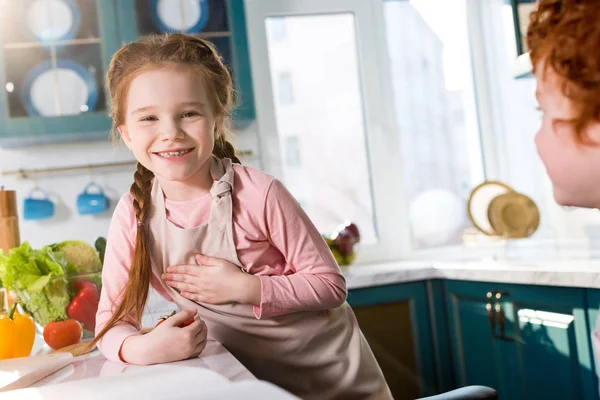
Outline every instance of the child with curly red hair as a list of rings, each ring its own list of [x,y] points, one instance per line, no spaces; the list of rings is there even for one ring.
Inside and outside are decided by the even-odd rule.
[[[535,139],[538,152],[552,181],[554,197],[560,205],[590,208],[600,208],[600,0],[540,0],[537,10],[531,14],[527,37],[531,59],[537,83],[536,96],[543,115],[540,129]],[[600,372],[600,318],[592,335],[592,340],[597,368]]]

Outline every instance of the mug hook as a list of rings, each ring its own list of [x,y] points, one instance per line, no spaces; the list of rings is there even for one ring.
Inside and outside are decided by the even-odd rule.
[[[32,175],[33,182],[34,186],[32,191],[37,191],[35,190],[39,189],[38,180],[38,174],[34,172]]]
[[[90,165],[88,168],[88,172],[90,183],[95,183],[93,172],[94,172],[94,167]]]

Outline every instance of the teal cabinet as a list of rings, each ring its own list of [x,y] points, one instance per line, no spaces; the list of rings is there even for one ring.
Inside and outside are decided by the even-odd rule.
[[[104,78],[112,56],[122,44],[151,33],[182,31],[204,37],[215,44],[232,73],[236,91],[236,106],[233,117],[234,128],[243,128],[255,119],[254,101],[246,31],[246,24],[243,0],[160,1],[156,0],[64,0],[49,2],[34,0],[3,1],[0,16],[0,82],[2,89],[0,100],[0,147],[20,147],[37,144],[108,139],[111,125],[108,110]]]
[[[111,124],[107,114],[106,95],[104,91],[104,73],[109,64],[111,56],[120,44],[117,34],[116,14],[113,2],[108,0],[65,0],[54,2],[20,0],[3,2],[0,17],[0,80],[2,91],[0,98],[0,147],[15,147],[41,143],[108,138]]]
[[[588,323],[588,338],[590,342],[590,348],[595,360],[595,355],[593,352],[593,348],[591,344],[591,340],[592,334],[596,326],[600,304],[600,290],[596,289],[588,289],[586,292],[587,311]],[[592,365],[594,372],[593,376],[594,380],[594,385],[598,388],[597,392],[600,393],[600,386],[598,382],[598,372],[596,368],[596,361]],[[600,398],[600,394],[598,394],[596,398]]]
[[[361,329],[381,367],[395,400],[412,399],[438,393],[434,355],[432,343],[433,339],[429,313],[429,307],[427,286],[425,282],[409,283],[350,290],[348,296],[348,302],[353,309]]]
[[[448,281],[446,285],[448,313],[456,382],[457,386],[479,384],[497,388],[500,399],[533,399],[546,398],[597,399],[597,387],[589,338],[589,327],[585,289],[531,286],[457,281]]]
[[[500,391],[502,379],[501,354],[502,349],[499,342],[493,338],[488,315],[486,291],[492,290],[481,284],[462,284],[455,282],[447,282],[447,306],[450,329],[451,347],[454,364],[455,379],[457,386],[476,385],[488,386]]]
[[[240,129],[255,118],[255,112],[245,19],[244,0],[202,0],[182,2],[178,1],[136,0],[119,0],[116,2],[118,9],[118,22],[123,42],[133,41],[142,36],[152,34],[170,32],[183,32],[204,38],[212,42],[223,56],[223,60],[229,67],[232,74],[236,92],[236,106],[233,117],[234,126]]]

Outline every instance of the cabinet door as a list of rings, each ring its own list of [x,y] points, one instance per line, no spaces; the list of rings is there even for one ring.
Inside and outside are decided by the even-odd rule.
[[[489,283],[448,282],[448,289],[453,303],[451,314],[458,308],[465,317],[458,320],[456,315],[451,316],[453,336],[458,340],[455,344],[461,369],[457,368],[462,377],[459,383],[496,385],[501,399],[575,398],[580,399],[594,399],[595,395],[591,353],[587,331],[587,321],[585,311],[585,293],[584,289],[514,285]],[[475,331],[483,331],[484,319],[481,315],[484,308],[486,318],[490,309],[495,323],[494,337],[488,320],[487,339],[477,342],[475,337],[468,337]],[[477,305],[464,314],[458,304],[465,303],[466,298]],[[493,355],[493,368],[489,367],[489,355]]]
[[[252,84],[246,36],[246,25],[243,0],[117,0],[119,25],[123,38],[123,43],[135,40],[141,36],[171,32],[180,32],[199,36],[212,42],[221,54],[224,62],[228,65],[232,74],[237,96],[233,119],[236,127],[241,127],[254,118],[254,104],[252,90]]]
[[[521,385],[515,385],[515,399],[559,398],[582,399],[592,399],[596,397],[594,384],[592,364],[592,355],[587,332],[587,322],[585,312],[585,289],[526,286],[515,286],[502,287],[501,300],[511,323],[514,324],[515,352],[510,364],[511,371],[516,369],[521,377]]]
[[[429,320],[426,288],[425,283],[419,282],[350,290],[348,300],[354,311],[361,329],[381,367],[395,400],[412,399],[437,393],[435,374],[435,364],[433,355],[431,327]]]
[[[447,284],[448,317],[450,328],[450,335],[454,367],[455,381],[458,386],[477,385],[484,385],[496,389],[503,397],[502,378],[502,362],[501,355],[503,345],[493,338],[490,320],[490,301],[486,294],[492,290],[487,284],[454,282],[450,280]]]
[[[588,332],[587,336],[590,341],[590,350],[594,360],[596,355],[593,352],[593,348],[591,344],[591,337],[592,333],[596,327],[596,323],[600,306],[600,290],[589,289],[586,290],[587,304]],[[597,362],[593,361],[592,364],[594,386],[598,388],[596,391],[596,399],[600,398],[600,386],[598,382],[598,371],[596,367]]]
[[[119,44],[115,20],[114,5],[112,1],[98,0],[24,0],[16,1],[0,0],[0,80],[5,90],[0,98],[0,145],[8,147],[71,140],[88,140],[108,137],[110,128],[103,77],[111,56]]]

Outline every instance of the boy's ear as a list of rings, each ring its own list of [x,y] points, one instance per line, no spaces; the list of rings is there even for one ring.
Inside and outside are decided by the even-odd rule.
[[[121,125],[117,127],[117,131],[122,139],[126,146],[131,150],[131,139],[128,131],[125,125]]]
[[[588,126],[585,132],[586,135],[590,142],[597,146],[600,146],[600,122],[594,122],[589,125]]]

